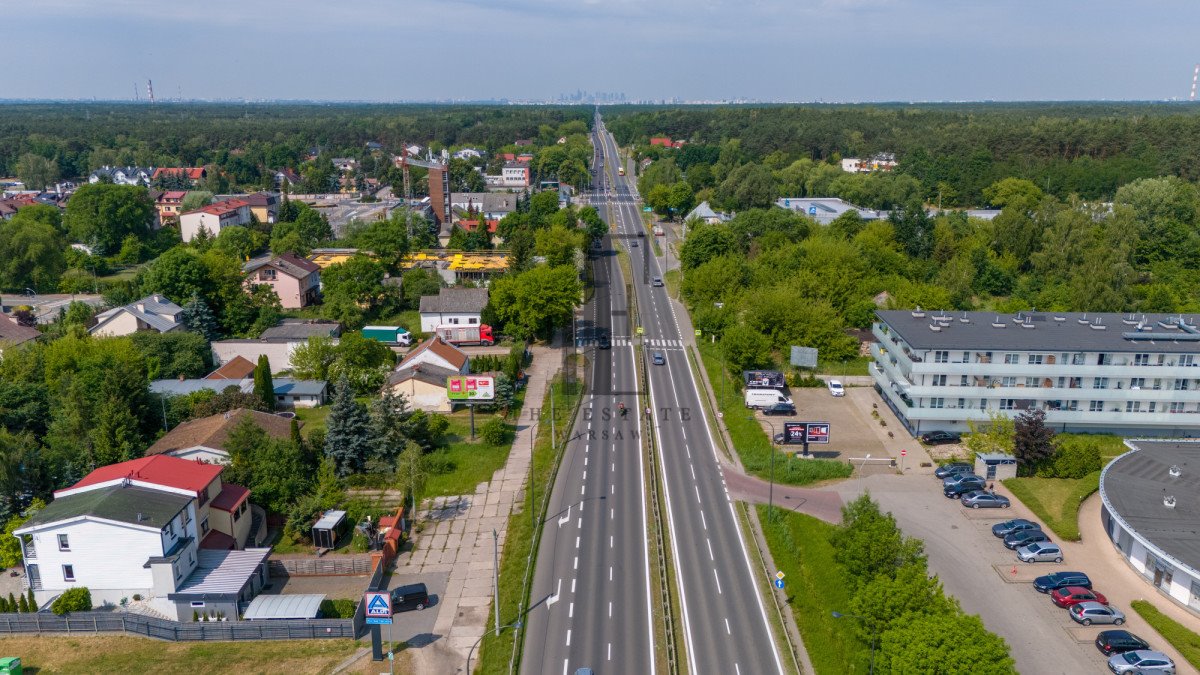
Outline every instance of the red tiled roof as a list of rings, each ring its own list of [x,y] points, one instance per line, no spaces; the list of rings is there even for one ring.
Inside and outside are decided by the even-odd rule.
[[[466,353],[456,347],[444,341],[441,337],[436,336],[423,342],[405,357],[397,367],[397,371],[402,370],[409,366],[417,355],[424,351],[428,350],[439,356],[451,364],[456,368],[461,369],[468,360]]]
[[[205,206],[188,213],[193,213],[202,212],[220,216],[234,211],[243,206],[249,206],[249,203],[244,200],[235,198],[221,201]]]
[[[187,196],[187,191],[177,190],[173,190],[169,191],[165,191],[158,195],[157,201],[161,202],[170,201],[181,201]]]
[[[204,176],[205,169],[202,167],[181,167],[179,168],[162,167],[155,169],[152,179],[168,176],[184,175],[191,180],[201,180]]]
[[[236,540],[229,535],[212,528],[199,544],[199,548],[210,550],[236,550]]]
[[[478,218],[471,220],[463,220],[458,223],[463,230],[470,232],[478,228],[479,224]],[[498,226],[500,220],[492,219],[487,219],[487,230],[489,234],[494,234]]]
[[[219,495],[210,502],[210,508],[222,511],[231,512],[239,506],[249,496],[250,492],[247,488],[235,484],[225,483]]]
[[[659,146],[672,147],[672,140],[668,137],[654,137],[650,139],[650,146]]]
[[[127,477],[152,484],[198,492],[206,488],[222,472],[222,467],[218,465],[182,459],[167,455],[154,455],[97,468],[69,489],[74,489],[102,483]]]
[[[257,365],[239,354],[222,366],[205,377],[206,380],[240,380],[251,376],[256,366]]]

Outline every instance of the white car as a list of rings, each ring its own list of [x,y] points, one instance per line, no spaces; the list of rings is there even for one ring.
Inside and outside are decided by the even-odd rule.
[[[837,397],[841,397],[845,395],[845,391],[843,385],[840,381],[841,380],[831,379],[827,381],[827,386],[832,396]]]

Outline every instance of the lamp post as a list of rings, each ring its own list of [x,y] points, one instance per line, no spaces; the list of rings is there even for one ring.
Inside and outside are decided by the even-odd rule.
[[[468,653],[465,672],[470,675],[471,671],[470,665],[474,649],[479,645],[483,638],[488,636],[489,632],[486,632],[480,636],[472,646]],[[520,628],[523,624],[522,619],[518,619],[516,622],[498,628],[498,632],[500,630],[511,628]]]
[[[869,674],[873,675],[874,661],[875,647],[877,639],[877,633],[873,628],[872,630]],[[859,615],[845,614],[834,610],[831,614],[835,619],[846,618],[853,618],[862,621],[868,621],[865,617]]]
[[[770,467],[769,496],[768,522],[773,522],[773,493],[775,460],[776,453],[775,444],[775,434],[773,424],[770,420],[764,420],[762,421],[767,424],[771,430],[771,435],[769,445],[771,456]],[[747,416],[747,420],[757,421],[755,417],[751,416]]]

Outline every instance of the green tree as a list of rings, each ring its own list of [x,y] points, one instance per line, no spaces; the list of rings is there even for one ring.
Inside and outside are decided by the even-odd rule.
[[[71,237],[78,241],[91,245],[98,254],[107,255],[115,253],[126,236],[132,235],[143,240],[148,239],[155,212],[154,205],[145,189],[140,187],[98,183],[80,186],[69,200],[63,219],[63,223]]]
[[[345,476],[354,473],[361,473],[368,458],[372,453],[373,442],[370,425],[370,418],[366,408],[354,399],[354,392],[347,378],[343,376],[336,383],[333,403],[327,421],[327,429],[325,443],[325,455],[333,461],[339,476]]]
[[[220,335],[219,326],[208,305],[197,293],[193,293],[190,299],[182,308],[180,319],[186,330],[200,335],[207,341],[212,341],[218,339]]]
[[[210,269],[198,252],[188,246],[178,246],[167,251],[147,267],[141,276],[140,283],[142,290],[147,293],[159,293],[173,300],[179,300],[196,297],[207,300],[215,295],[216,287],[210,274]]]
[[[265,237],[261,233],[241,226],[222,227],[213,244],[214,247],[240,260],[246,260],[265,245]]]
[[[733,169],[716,190],[717,199],[728,208],[743,209],[769,207],[778,194],[773,173],[767,168],[759,164],[749,163]]]
[[[298,345],[295,349],[291,358],[293,375],[299,379],[316,380],[330,380],[330,369],[338,356],[338,350],[332,339],[319,336],[310,336],[305,343]]]
[[[195,333],[174,331],[162,334],[151,331],[140,331],[129,337],[146,359],[148,379],[200,378],[212,370],[212,357],[209,342],[202,335]]]
[[[368,473],[390,473],[396,470],[398,458],[408,443],[407,429],[408,421],[412,413],[403,394],[396,395],[389,389],[371,403],[370,415],[374,449],[371,457],[367,462]]]
[[[877,662],[879,672],[884,674],[923,673],[934,675],[1009,675],[1017,673],[1007,645],[1002,638],[986,630],[978,616],[959,613],[923,613],[880,635]]]
[[[85,587],[73,587],[63,592],[51,605],[51,611],[55,614],[61,616],[73,612],[84,612],[92,610],[92,601],[89,589]]]
[[[894,576],[881,574],[868,581],[857,590],[849,606],[850,612],[861,617],[859,625],[864,641],[868,641],[894,627],[900,626],[920,615],[933,614],[952,614],[958,611],[956,603],[944,595],[941,584],[936,576],[930,576],[922,560],[897,569]]]
[[[139,420],[134,416],[125,402],[114,396],[98,406],[95,416],[95,424],[90,433],[94,461],[97,467],[126,461],[133,458],[142,445],[143,441],[139,428]]]
[[[195,210],[211,204],[215,201],[215,195],[211,192],[200,190],[192,190],[185,195],[181,203],[180,208],[181,212],[186,212]]]
[[[1033,475],[1041,464],[1052,457],[1055,449],[1054,444],[1055,431],[1045,425],[1045,411],[1038,409],[1027,409],[1017,416],[1014,422],[1013,448],[1020,472],[1024,475]]]
[[[510,429],[508,425],[499,417],[494,417],[482,425],[479,430],[480,438],[489,445],[497,447],[504,445],[508,441]]]
[[[373,252],[392,274],[401,272],[401,260],[409,252],[408,228],[403,214],[398,213],[389,219],[373,221],[352,232],[349,238],[359,248]],[[417,226],[424,227],[423,221]]]
[[[546,264],[552,267],[574,265],[578,253],[584,246],[583,236],[579,231],[556,224],[547,229],[536,232],[536,250],[538,254],[546,259]]]
[[[835,551],[835,559],[846,568],[848,585],[855,590],[880,575],[893,577],[899,569],[909,565],[924,565],[923,543],[917,539],[905,537],[897,525],[891,513],[882,513],[868,493],[865,493],[842,508],[843,522],[831,538]]]
[[[723,255],[744,253],[745,249],[738,237],[728,226],[719,224],[713,225],[696,225],[691,229],[680,253],[681,262],[685,270],[691,270],[714,258]]]
[[[16,163],[15,168],[16,175],[24,184],[27,189],[41,191],[57,182],[61,174],[59,166],[55,160],[31,153],[25,153],[20,156]]]
[[[27,508],[21,514],[11,516],[5,524],[4,535],[0,542],[0,566],[7,568],[12,568],[22,564],[23,558],[19,539],[13,533],[46,505],[41,499],[35,498]]]
[[[276,408],[276,402],[272,375],[269,361],[266,355],[260,355],[253,373],[254,387],[254,394],[262,400],[264,409],[273,412]]]
[[[507,275],[493,281],[490,292],[489,310],[505,328],[505,332],[523,339],[539,336],[547,337],[558,327],[569,325],[575,308],[580,304],[582,289],[575,267],[563,265],[558,267],[538,266],[517,275]]]
[[[760,333],[744,324],[738,323],[725,329],[721,337],[720,344],[728,369],[733,373],[739,373],[744,370],[768,366],[771,362],[770,349],[770,341]]]
[[[977,423],[972,420],[967,423],[971,432],[963,436],[963,443],[973,454],[988,453],[1000,453],[1011,454],[1013,450],[1014,424],[1012,418],[997,411],[989,411],[989,421],[985,424]]]
[[[22,291],[27,288],[42,291],[54,290],[66,268],[64,252],[68,245],[55,225],[38,220],[35,214],[24,215],[35,207],[22,208],[11,220],[0,220],[0,288]]]
[[[341,322],[348,327],[358,327],[366,320],[385,310],[394,308],[398,299],[395,287],[383,284],[385,272],[383,265],[364,255],[359,254],[349,258],[346,262],[332,265],[321,272],[326,315]]]

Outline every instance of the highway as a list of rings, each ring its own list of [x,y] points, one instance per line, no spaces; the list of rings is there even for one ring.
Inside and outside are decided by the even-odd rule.
[[[552,490],[533,580],[531,598],[550,598],[529,613],[520,673],[571,674],[586,666],[597,673],[655,673],[648,554],[647,514],[644,493],[645,470],[640,450],[643,416],[638,415],[635,370],[624,279],[609,237],[589,257],[594,279],[594,294],[575,326],[581,352],[586,356],[588,388]],[[594,170],[603,172],[603,153],[597,152]],[[610,350],[597,347],[601,335],[612,341]],[[617,410],[621,402],[630,409],[623,418]]]
[[[655,434],[665,482],[664,494],[671,539],[671,552],[681,599],[685,657],[689,673],[743,675],[783,672],[780,657],[765,611],[764,600],[754,579],[746,542],[725,484],[716,450],[673,307],[664,288],[651,282],[663,273],[641,220],[640,203],[631,176],[614,177],[612,205],[617,219],[617,238],[628,243],[639,239],[641,246],[629,246],[646,359],[659,352],[666,363],[647,366]],[[617,146],[597,116],[597,130],[606,163],[619,163]]]

